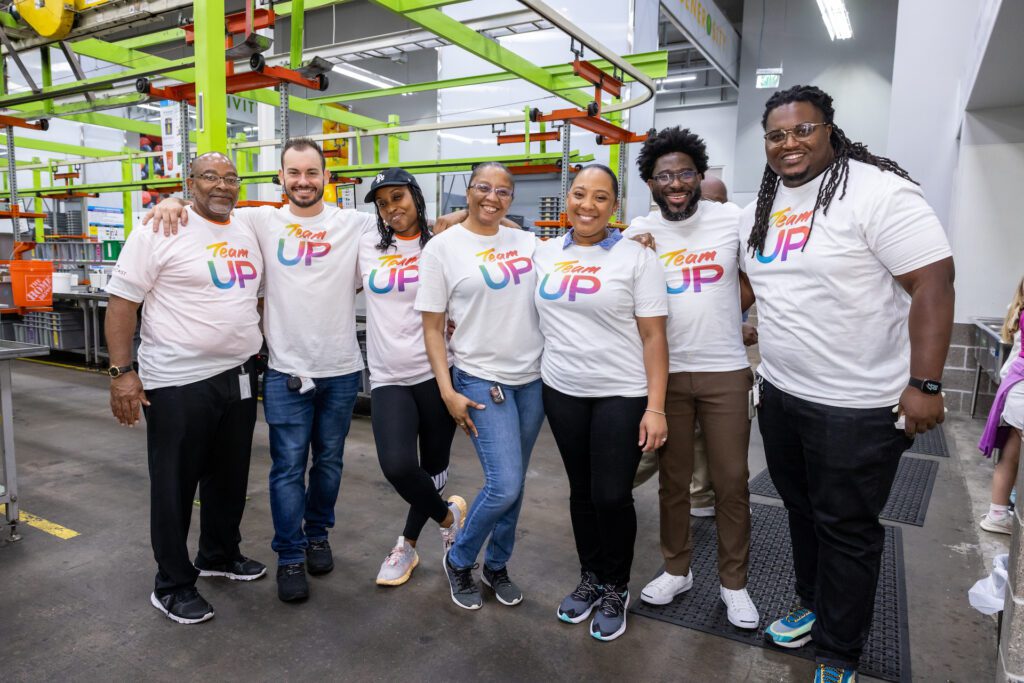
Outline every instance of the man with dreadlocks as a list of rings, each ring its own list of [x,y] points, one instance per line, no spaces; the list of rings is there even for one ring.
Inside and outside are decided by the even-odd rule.
[[[884,537],[878,516],[889,495],[901,455],[912,443],[913,434],[926,432],[944,419],[940,380],[951,334],[954,295],[951,251],[939,221],[909,174],[893,161],[870,153],[863,144],[851,142],[835,123],[831,96],[814,86],[796,86],[771,96],[762,115],[767,163],[756,203],[743,211],[740,228],[747,245],[742,264],[758,299],[761,364],[758,370],[759,420],[769,471],[788,511],[799,606],[766,629],[767,640],[782,647],[797,647],[814,639],[818,666],[815,681],[855,681],[858,662],[871,621]]]
[[[741,281],[738,227],[739,207],[701,200],[701,182],[709,164],[705,142],[687,129],[670,127],[648,136],[637,159],[641,177],[646,181],[659,210],[633,220],[625,235],[631,237],[650,232],[665,273],[668,296],[669,375],[665,408],[671,437],[658,453],[661,550],[666,570],[641,590],[642,601],[663,606],[693,586],[690,528],[690,487],[694,464],[695,425],[698,420],[706,440],[708,467],[715,499],[720,590],[730,623],[741,629],[757,629],[760,617],[746,589],[750,540],[750,517],[747,462],[750,426],[748,395],[753,379],[741,334]]]

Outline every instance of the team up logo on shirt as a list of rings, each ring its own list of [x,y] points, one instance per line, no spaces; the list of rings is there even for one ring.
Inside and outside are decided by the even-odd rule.
[[[368,278],[368,287],[373,293],[384,294],[391,292],[397,286],[397,292],[404,292],[407,286],[418,282],[418,255],[405,257],[397,255],[385,255],[379,257],[379,267],[370,271]],[[383,284],[377,284],[377,273],[387,270],[387,282]]]
[[[288,224],[286,228],[286,237],[280,239],[277,255],[279,262],[286,266],[293,266],[302,263],[306,266],[312,265],[313,259],[322,257],[329,253],[331,249],[330,243],[324,241],[327,235],[327,231],[312,232],[304,229],[298,224]],[[298,245],[295,255],[291,257],[286,256],[286,246],[289,238],[298,238]]]
[[[678,286],[666,285],[668,294],[681,294],[691,289],[695,293],[700,293],[704,287],[719,281],[724,276],[724,268],[715,262],[717,255],[717,250],[691,251],[684,248],[659,255],[668,276],[674,277],[677,271],[681,274],[682,280]]]
[[[568,293],[567,301],[572,302],[576,300],[577,295],[584,295],[593,294],[599,291],[601,287],[601,281],[596,275],[600,270],[601,266],[588,266],[580,265],[578,260],[557,262],[553,266],[553,272],[544,275],[539,287],[539,295],[546,300],[556,300]],[[553,291],[548,290],[548,280],[557,274],[561,274],[561,279],[557,289]]]
[[[767,264],[778,258],[780,262],[787,261],[788,255],[791,251],[800,251],[806,243],[810,230],[807,224],[811,219],[813,211],[805,211],[798,214],[792,212],[791,207],[787,207],[771,214],[768,225],[779,228],[778,229],[773,251],[767,255],[760,251],[754,255],[759,262]]]
[[[517,250],[511,250],[504,252],[498,252],[492,248],[475,254],[483,262],[479,266],[486,284],[489,288],[497,290],[505,287],[511,282],[518,286],[521,281],[521,276],[531,271],[533,266],[532,259],[519,256]]]
[[[207,245],[210,257],[208,264],[213,284],[220,289],[229,289],[237,284],[239,288],[244,289],[247,281],[258,279],[258,273],[256,267],[248,260],[249,254],[248,249],[231,247],[227,241]],[[226,279],[220,276],[225,270],[227,274]]]

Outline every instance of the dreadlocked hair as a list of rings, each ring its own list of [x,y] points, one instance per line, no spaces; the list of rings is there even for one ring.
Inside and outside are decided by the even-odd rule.
[[[406,186],[412,196],[417,213],[417,221],[420,229],[419,238],[420,247],[424,246],[432,236],[426,218],[426,204],[421,190],[415,183]],[[381,239],[375,247],[379,250],[385,252],[395,244],[395,231],[385,223],[381,215],[380,208],[374,203],[377,220],[377,229]]]
[[[837,191],[841,200],[845,197],[849,176],[849,160],[853,160],[874,166],[885,172],[889,172],[916,184],[907,171],[891,159],[872,154],[863,143],[851,141],[839,127],[834,124],[834,110],[831,96],[815,86],[799,85],[774,94],[766,104],[762,119],[762,128],[766,129],[768,114],[778,107],[795,102],[807,102],[823,113],[824,123],[829,125],[831,131],[829,141],[835,156],[825,171],[825,176],[820,185],[813,210],[807,236],[800,251],[806,249],[819,207],[826,216]],[[769,226],[770,214],[781,178],[766,164],[757,196],[753,227],[747,245],[753,255],[762,254]]]

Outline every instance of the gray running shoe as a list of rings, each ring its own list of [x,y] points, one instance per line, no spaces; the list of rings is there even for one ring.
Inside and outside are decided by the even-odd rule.
[[[460,496],[454,495],[448,498],[448,506],[453,514],[453,522],[451,526],[447,528],[441,527],[440,530],[443,546],[443,552],[447,553],[454,544],[456,539],[464,524],[467,511],[467,502]]]
[[[622,635],[626,629],[626,615],[629,603],[629,595],[628,590],[617,591],[614,585],[606,585],[601,587],[603,594],[595,615],[590,624],[590,632],[593,637],[602,641],[611,641]]]
[[[602,594],[595,575],[590,571],[582,570],[580,582],[573,592],[566,596],[562,601],[557,611],[558,617],[563,622],[576,624],[586,619],[591,613],[594,607],[600,600]]]
[[[473,578],[472,571],[479,566],[475,564],[463,569],[453,567],[450,563],[446,551],[443,561],[446,575],[449,581],[452,600],[459,607],[470,610],[478,610],[482,605],[482,600],[479,588]]]
[[[497,570],[492,570],[485,565],[482,571],[481,577],[484,584],[493,590],[498,601],[503,604],[509,606],[513,606],[519,603],[523,600],[523,596],[522,592],[516,584],[512,582],[505,567]]]
[[[397,586],[407,582],[419,561],[417,551],[406,541],[405,536],[399,536],[395,546],[389,553],[382,564],[376,579],[376,585]]]

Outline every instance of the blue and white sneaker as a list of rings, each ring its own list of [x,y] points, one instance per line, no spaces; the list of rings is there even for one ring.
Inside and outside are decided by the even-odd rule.
[[[616,639],[626,631],[626,614],[629,602],[629,595],[628,590],[618,591],[614,585],[605,585],[600,588],[603,594],[597,606],[597,611],[590,625],[590,634],[595,638],[602,641],[610,641]]]
[[[811,629],[816,618],[814,612],[801,607],[795,607],[784,617],[773,622],[764,632],[765,637],[771,644],[785,648],[799,648],[811,640]]]
[[[581,579],[577,587],[561,601],[557,613],[559,619],[564,622],[575,624],[579,623],[586,619],[600,600],[602,594],[595,575],[587,570],[582,570]]]
[[[824,664],[818,664],[815,673],[814,683],[857,683],[857,673],[855,670],[832,666]]]

